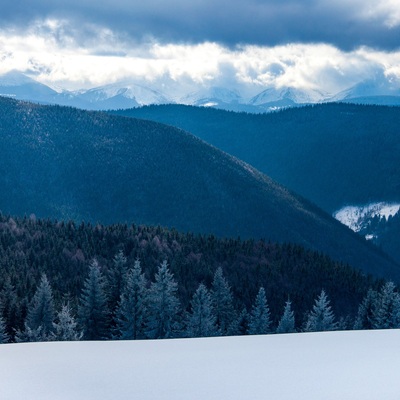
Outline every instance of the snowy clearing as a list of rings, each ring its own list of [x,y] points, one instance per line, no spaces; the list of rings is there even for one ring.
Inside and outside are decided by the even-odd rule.
[[[70,342],[11,344],[0,345],[0,399],[5,400],[92,400],[171,399],[175,400],[220,399],[259,399],[290,400],[297,399],[318,400],[375,399],[396,400],[400,399],[400,330],[362,331],[231,337],[206,339],[184,339],[149,341]]]
[[[387,221],[390,216],[394,216],[400,209],[400,204],[394,203],[378,202],[362,206],[347,206],[342,208],[334,213],[333,217],[340,221],[343,224],[347,226],[355,232],[359,232],[368,219],[372,219],[377,215],[380,219],[385,218]]]

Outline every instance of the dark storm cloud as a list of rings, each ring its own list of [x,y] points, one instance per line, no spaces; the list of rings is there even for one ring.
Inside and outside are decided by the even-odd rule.
[[[274,45],[292,42],[312,43],[319,42],[329,43],[345,50],[349,50],[364,45],[382,49],[392,50],[400,47],[400,29],[399,24],[389,27],[387,23],[388,12],[367,14],[375,2],[367,0],[265,0],[150,0],[144,1],[112,0],[72,0],[68,1],[50,0],[18,0],[2,7],[0,18],[2,26],[12,26],[22,29],[35,19],[54,18],[62,18],[71,21],[74,28],[71,32],[78,41],[83,34],[79,28],[88,25],[97,25],[108,28],[135,42],[150,38],[163,42],[195,42],[213,41],[232,46],[240,44]]]

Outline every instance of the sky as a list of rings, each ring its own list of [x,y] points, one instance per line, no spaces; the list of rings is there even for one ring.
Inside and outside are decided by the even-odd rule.
[[[268,87],[290,86],[300,88],[316,89],[331,93],[335,93],[365,79],[386,80],[400,87],[400,0],[168,0],[96,0],[12,0],[6,0],[0,15],[0,74],[15,69],[26,73],[43,83],[70,90],[94,87],[123,80],[130,80],[148,84],[161,90],[184,92],[215,86],[226,87],[248,95],[257,93]]]

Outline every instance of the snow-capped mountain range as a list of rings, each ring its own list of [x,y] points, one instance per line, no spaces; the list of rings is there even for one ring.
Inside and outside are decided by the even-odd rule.
[[[268,87],[255,96],[246,99],[237,91],[222,87],[208,87],[177,98],[175,93],[165,93],[157,88],[131,81],[123,81],[86,90],[70,91],[53,89],[41,83],[18,71],[10,71],[0,77],[0,95],[26,100],[49,104],[58,104],[93,110],[124,109],[146,105],[174,103],[258,113],[307,104],[342,101],[358,103],[375,104],[400,105],[400,88],[393,84],[388,80],[375,78],[361,82],[346,90],[334,95],[316,89],[302,89],[290,87]]]
[[[280,103],[284,106],[290,106],[298,104],[313,103],[321,102],[328,98],[329,94],[324,92],[311,89],[312,90],[303,90],[294,88],[286,87],[278,88],[269,88],[263,91],[257,95],[250,99],[249,104],[256,106],[262,106],[266,107],[270,106],[274,107],[276,103]]]
[[[121,82],[100,87],[81,92],[77,96],[84,101],[90,104],[96,109],[108,109],[129,108],[152,104],[167,104],[172,102],[161,93],[151,88],[130,82]]]

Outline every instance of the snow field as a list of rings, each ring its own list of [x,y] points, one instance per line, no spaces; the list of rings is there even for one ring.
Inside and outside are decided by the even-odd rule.
[[[279,335],[136,341],[78,342],[62,342],[7,344],[0,346],[0,400],[6,400],[151,400],[222,400],[268,399],[281,400],[358,400],[400,400],[400,330],[377,331],[363,331],[308,333]]]

